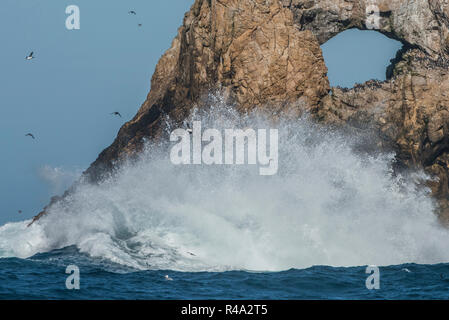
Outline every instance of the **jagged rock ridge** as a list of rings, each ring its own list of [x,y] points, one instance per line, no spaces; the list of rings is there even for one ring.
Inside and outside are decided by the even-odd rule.
[[[398,162],[401,166],[423,168],[439,180],[428,182],[441,206],[441,218],[449,218],[449,78],[447,61],[449,52],[449,4],[442,0],[248,0],[196,0],[184,20],[171,47],[161,58],[153,75],[151,91],[135,117],[121,128],[113,144],[102,152],[84,175],[92,182],[98,181],[123,159],[139,152],[145,137],[156,138],[161,135],[161,122],[164,115],[169,114],[171,118],[181,122],[193,107],[201,104],[201,99],[211,90],[220,89],[230,101],[243,111],[258,108],[270,108],[276,111],[310,112],[317,121],[332,125],[361,127],[368,122],[382,137],[379,148],[393,147],[398,155]],[[330,88],[320,45],[339,33],[350,28],[367,29],[367,10],[374,2],[380,9],[380,22],[378,31],[403,43],[404,48],[389,71],[390,79],[385,82],[370,81],[351,89]]]

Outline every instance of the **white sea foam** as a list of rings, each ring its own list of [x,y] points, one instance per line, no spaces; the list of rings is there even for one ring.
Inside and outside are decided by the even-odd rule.
[[[260,176],[257,166],[242,166],[173,165],[169,158],[169,142],[156,145],[148,144],[139,161],[123,166],[116,176],[98,185],[81,184],[70,197],[70,205],[54,205],[44,219],[27,229],[25,222],[8,224],[0,228],[0,256],[28,257],[36,253],[73,245],[92,256],[140,269],[168,269],[189,271],[242,269],[251,270],[281,270],[319,265],[343,266],[370,265],[386,265],[406,263],[436,263],[449,261],[449,232],[440,226],[434,214],[434,205],[426,189],[418,188],[411,174],[407,178],[392,175],[393,154],[368,155],[353,150],[359,139],[319,127],[304,119],[293,121],[282,121],[275,126],[279,131],[279,173],[273,176]],[[203,128],[272,128],[273,124],[262,117],[253,115],[241,116],[231,108],[218,103],[206,112],[194,112],[190,118],[202,120]],[[168,120],[167,133],[172,129]]]

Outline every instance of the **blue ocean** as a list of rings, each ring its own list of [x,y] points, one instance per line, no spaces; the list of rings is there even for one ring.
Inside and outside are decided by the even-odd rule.
[[[7,299],[182,299],[449,299],[449,264],[426,265],[408,264],[394,266],[380,267],[380,288],[376,290],[368,290],[365,285],[365,279],[370,275],[365,273],[366,267],[338,267],[316,266],[304,269],[295,269],[279,272],[252,272],[240,271],[218,272],[177,272],[169,270],[145,271],[137,271],[107,262],[90,258],[71,247],[44,254],[39,254],[28,259],[7,258],[0,260],[0,299]],[[80,290],[68,290],[65,285],[66,279],[69,275],[65,273],[67,265],[77,265],[80,269]],[[171,280],[167,281],[166,274]]]

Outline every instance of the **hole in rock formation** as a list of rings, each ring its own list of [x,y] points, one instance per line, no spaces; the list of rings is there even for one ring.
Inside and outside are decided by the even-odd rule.
[[[361,84],[369,80],[375,80],[384,81],[388,78],[387,74],[388,72],[387,68],[393,63],[397,52],[403,48],[402,42],[391,39],[376,31],[363,31],[356,29],[350,29],[339,34],[322,45],[323,54],[328,70],[328,78],[332,87],[339,86],[345,88],[352,88],[357,83]]]

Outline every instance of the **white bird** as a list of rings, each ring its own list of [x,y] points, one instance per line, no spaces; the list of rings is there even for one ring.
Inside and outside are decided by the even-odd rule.
[[[33,57],[34,52],[32,52],[24,59],[29,60],[31,60],[35,58],[34,55]]]
[[[167,275],[165,275],[165,279],[168,281],[172,281],[173,279]]]

